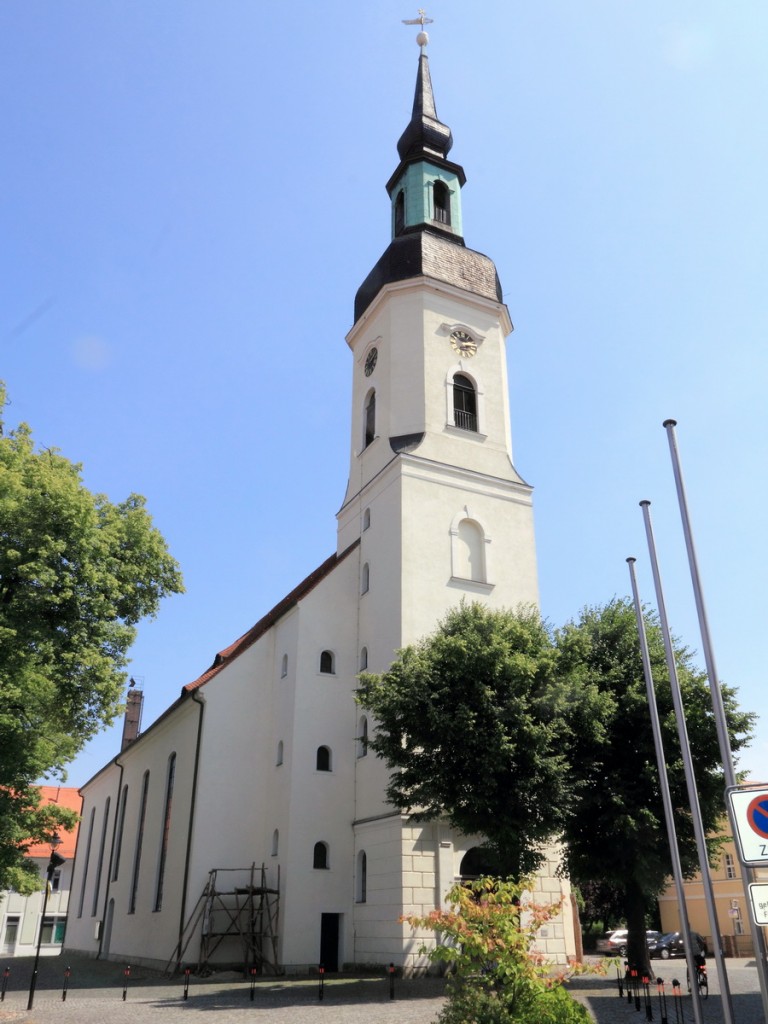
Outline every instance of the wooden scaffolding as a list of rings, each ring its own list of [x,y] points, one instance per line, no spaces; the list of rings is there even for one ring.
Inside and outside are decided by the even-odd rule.
[[[199,938],[196,973],[205,973],[211,970],[214,954],[220,950],[217,964],[242,963],[244,975],[254,967],[259,974],[281,974],[278,959],[278,933],[280,873],[278,864],[276,888],[268,886],[266,867],[262,864],[259,872],[254,862],[249,869],[218,868],[210,871],[206,885],[184,926],[180,940],[167,966],[167,972],[179,969],[191,944]]]

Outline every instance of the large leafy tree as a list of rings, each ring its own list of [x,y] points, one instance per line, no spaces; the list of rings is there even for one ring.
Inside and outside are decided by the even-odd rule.
[[[40,811],[33,783],[37,778],[58,774],[92,736],[116,717],[126,677],[127,653],[141,618],[154,615],[163,596],[184,590],[179,569],[138,494],[116,504],[84,487],[80,469],[54,449],[36,450],[27,425],[3,432],[4,389],[0,388],[0,544],[0,890],[9,881],[11,867],[24,869],[23,853],[29,841],[42,839],[54,823],[48,810]]]
[[[577,619],[555,633],[560,676],[573,687],[599,693],[588,715],[580,715],[580,725],[570,733],[568,758],[574,775],[593,784],[580,787],[574,813],[567,819],[563,832],[569,874],[578,884],[598,879],[619,891],[629,931],[629,957],[639,964],[646,960],[645,915],[672,871],[634,609],[630,601],[616,599],[604,606],[585,609]],[[690,651],[678,645],[674,655],[682,693],[704,827],[713,834],[724,814],[724,780],[706,675],[695,668]],[[683,869],[691,875],[699,868],[661,632],[655,615],[646,612],[645,623]],[[738,751],[749,741],[754,715],[739,710],[733,688],[722,687],[733,751]]]
[[[445,817],[463,834],[483,834],[502,874],[520,878],[541,863],[541,845],[562,833],[578,782],[569,768],[567,756],[570,740],[572,692],[560,683],[556,670],[556,655],[549,632],[536,611],[491,611],[476,602],[450,612],[433,635],[399,652],[398,658],[384,675],[362,674],[358,699],[377,719],[377,730],[369,745],[385,760],[392,772],[387,792],[389,801],[421,820]]]

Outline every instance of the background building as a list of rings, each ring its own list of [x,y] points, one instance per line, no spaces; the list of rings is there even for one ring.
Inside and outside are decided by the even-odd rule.
[[[193,961],[258,963],[264,970],[395,963],[409,970],[426,964],[417,951],[433,934],[415,934],[399,918],[437,908],[455,879],[477,871],[477,837],[460,836],[443,823],[417,824],[385,803],[386,767],[368,752],[367,738],[374,726],[353,700],[358,672],[387,670],[397,650],[431,631],[446,612],[465,598],[505,608],[538,602],[531,490],[515,469],[512,456],[505,341],[512,328],[494,263],[464,244],[461,199],[465,171],[449,159],[452,132],[437,118],[427,58],[422,46],[412,115],[398,143],[400,161],[386,187],[391,201],[391,242],[357,292],[349,343],[353,373],[348,486],[338,516],[338,549],[235,643],[218,653],[208,671],[184,688],[177,702],[83,787],[85,806],[74,881],[76,897],[67,939],[68,949],[162,965]],[[540,935],[541,950],[561,962],[576,951],[568,884],[556,876],[553,852],[536,886],[554,899],[566,896],[566,911]],[[253,523],[282,545],[279,522]],[[332,210],[322,205],[316,222],[321,236]],[[311,430],[312,410],[296,409]],[[307,494],[306,515],[318,514]],[[371,124],[360,126],[362,146]]]
[[[46,870],[50,859],[51,849],[49,844],[36,844],[30,847],[27,856],[35,861],[40,874],[40,890],[29,897],[12,891],[0,893],[0,956],[10,957],[34,954],[42,928],[41,955],[56,955],[61,952],[65,934],[75,851],[78,831],[78,826],[73,832],[60,830],[61,845],[57,849],[57,853],[66,859],[64,864],[53,872],[51,890],[47,902],[44,919],[42,915]],[[83,803],[77,788],[40,786],[43,804],[57,804],[79,814]]]

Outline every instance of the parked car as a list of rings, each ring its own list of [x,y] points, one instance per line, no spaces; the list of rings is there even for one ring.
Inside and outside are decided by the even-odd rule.
[[[628,929],[618,929],[605,932],[603,936],[597,940],[596,947],[596,951],[605,955],[617,955],[623,957],[627,955]],[[646,932],[646,939],[650,949],[650,944],[660,938],[661,934],[658,931],[650,930]]]
[[[677,931],[664,934],[649,946],[649,954],[651,958],[658,958],[667,959],[673,957],[681,957],[685,955],[684,938],[681,932]],[[700,953],[706,955],[707,951],[706,940],[698,933],[692,931],[691,935],[694,946],[694,953]]]

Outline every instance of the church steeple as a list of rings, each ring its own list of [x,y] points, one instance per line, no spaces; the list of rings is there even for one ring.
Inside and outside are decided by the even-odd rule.
[[[361,317],[385,285],[422,276],[442,281],[498,301],[503,298],[494,263],[487,257],[464,246],[460,189],[466,184],[466,176],[461,166],[447,159],[453,140],[451,130],[437,116],[428,58],[425,51],[428,36],[422,31],[416,39],[421,48],[411,118],[398,142],[399,164],[386,186],[391,202],[391,243],[361,286],[355,298],[355,322]]]
[[[450,128],[439,121],[436,110],[429,66],[428,58],[423,48],[420,58],[411,120],[402,135],[397,146],[401,160],[417,156],[429,156],[445,159],[453,144],[453,140]]]

